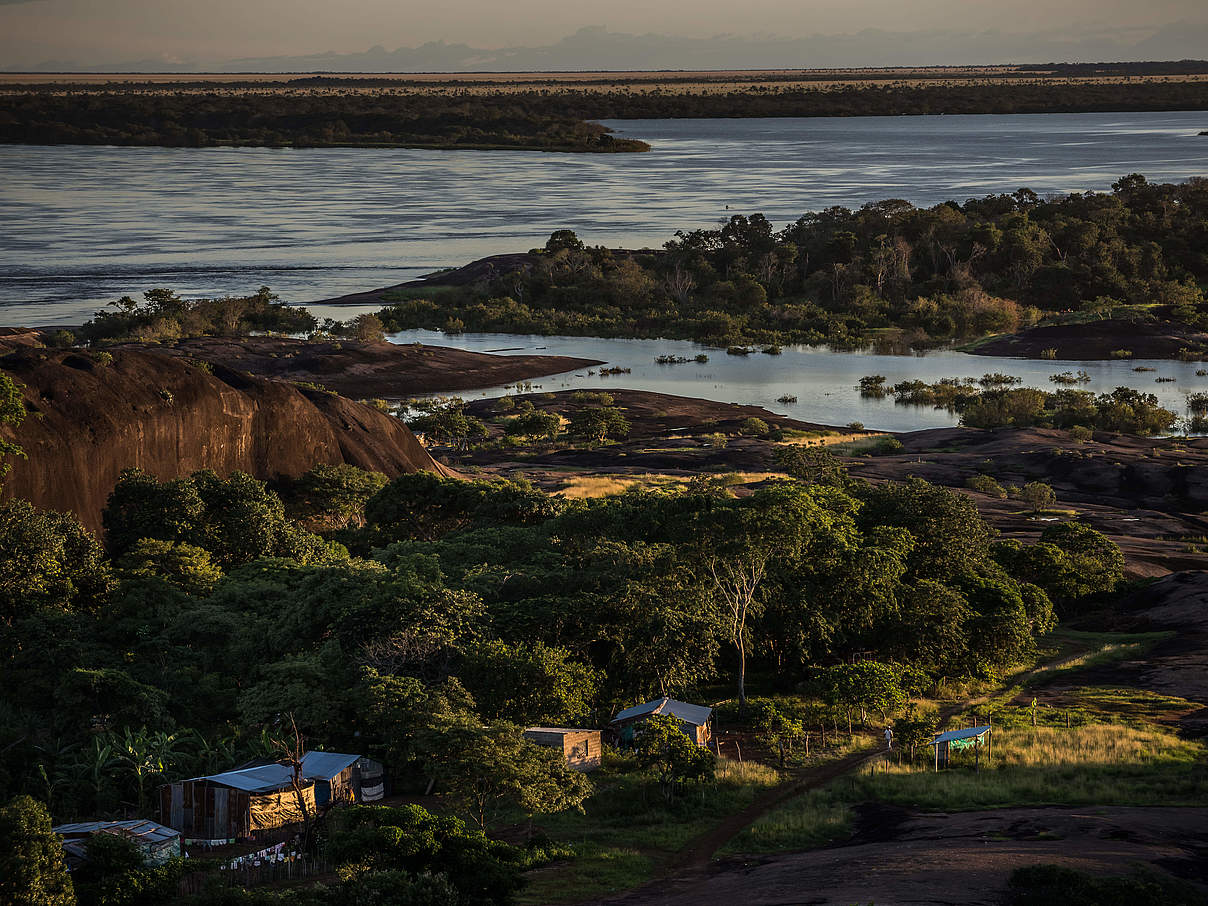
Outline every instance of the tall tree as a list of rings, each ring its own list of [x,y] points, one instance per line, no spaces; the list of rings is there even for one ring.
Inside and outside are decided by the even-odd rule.
[[[0,372],[0,426],[10,425],[16,428],[25,418],[25,407],[19,384],[6,374]],[[9,465],[3,461],[6,456],[14,455],[24,457],[25,453],[17,444],[0,437],[0,484],[9,470]]]
[[[813,489],[794,483],[783,483],[758,491],[750,497],[739,500],[718,501],[696,513],[695,538],[703,568],[720,600],[728,637],[735,650],[737,661],[737,688],[740,710],[746,707],[746,663],[751,644],[751,626],[763,609],[762,588],[773,559],[793,559],[801,555],[819,524],[829,521],[829,517],[815,501]]]
[[[50,817],[44,805],[29,796],[19,796],[0,809],[0,905],[5,906],[75,906],[76,900],[71,879],[66,870],[60,838],[53,831]]]

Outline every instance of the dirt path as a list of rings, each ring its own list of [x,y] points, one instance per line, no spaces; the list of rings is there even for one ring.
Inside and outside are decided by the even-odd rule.
[[[838,760],[811,768],[796,777],[765,792],[747,807],[696,837],[666,861],[658,878],[646,883],[645,888],[663,888],[671,877],[696,875],[708,869],[713,858],[730,840],[761,817],[794,796],[821,787],[881,757],[884,750],[878,747],[853,752]],[[1061,667],[1083,656],[1086,652],[1080,651],[1038,665],[1010,679],[1010,684],[1026,684],[1029,679],[1044,672]],[[939,711],[940,726],[968,708],[984,703],[990,696],[979,696],[946,706]]]
[[[867,749],[852,753],[836,761],[820,765],[785,783],[768,790],[745,809],[727,818],[720,824],[692,840],[665,863],[663,875],[706,869],[715,853],[735,836],[763,815],[794,796],[806,791],[820,787],[872,760],[881,754],[881,749]]]
[[[1013,869],[1047,862],[1094,873],[1123,874],[1138,863],[1156,866],[1186,881],[1203,884],[1208,880],[1208,809],[1188,807],[999,808],[997,809],[979,812],[874,815],[877,833],[838,845],[805,851],[716,863],[703,870],[670,878],[600,901],[601,906],[693,906],[716,903],[756,906],[841,906],[874,901],[878,906],[997,906]]]

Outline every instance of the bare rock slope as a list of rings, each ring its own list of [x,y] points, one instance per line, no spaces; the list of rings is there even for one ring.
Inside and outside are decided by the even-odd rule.
[[[39,507],[72,512],[89,528],[99,530],[104,503],[123,468],[138,467],[165,479],[203,468],[224,474],[238,469],[263,479],[298,476],[315,465],[345,463],[395,476],[419,470],[454,474],[433,459],[403,423],[377,410],[329,392],[256,377],[218,365],[205,366],[145,349],[117,349],[111,356],[12,346],[0,367],[23,385],[27,416],[19,428],[5,432],[26,451],[28,459],[15,459],[0,496],[26,498]]]

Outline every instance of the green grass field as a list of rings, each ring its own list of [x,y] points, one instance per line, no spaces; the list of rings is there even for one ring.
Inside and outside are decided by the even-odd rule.
[[[1187,806],[1208,803],[1207,749],[1200,743],[1179,739],[1172,731],[1115,724],[1095,724],[1076,727],[1003,727],[994,732],[993,761],[987,766],[983,750],[981,771],[974,771],[972,753],[955,756],[951,767],[936,773],[929,749],[916,757],[915,763],[880,761],[856,777],[844,778],[823,789],[807,792],[763,816],[726,847],[723,853],[759,853],[810,848],[845,838],[853,828],[853,805],[871,801],[930,811],[966,811],[1019,806],[1079,805],[1124,806]]]
[[[685,788],[673,803],[667,804],[657,786],[638,773],[596,773],[597,792],[586,802],[584,814],[569,812],[541,819],[541,828],[552,840],[573,845],[577,853],[574,859],[530,872],[528,884],[518,899],[521,904],[545,904],[577,901],[629,889],[650,879],[661,862],[708,828],[749,805],[758,795],[781,780],[774,769],[750,762],[741,765],[723,758],[719,763],[716,784]]]

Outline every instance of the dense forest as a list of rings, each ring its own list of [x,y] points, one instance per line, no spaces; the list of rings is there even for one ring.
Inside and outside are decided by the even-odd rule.
[[[596,119],[699,117],[819,117],[1198,110],[1208,109],[1208,91],[1197,81],[1057,82],[1038,75],[1037,79],[956,84],[913,79],[888,85],[844,84],[822,88],[793,84],[730,86],[702,91],[652,88],[611,79],[608,85],[502,88],[493,83],[408,84],[401,88],[398,80],[306,78],[286,83],[283,89],[267,89],[263,83],[96,87],[63,85],[10,87],[0,98],[0,142],[27,144],[93,144],[200,147],[217,146],[319,147],[368,146],[468,149],[524,149],[593,152],[643,151],[650,147],[639,140],[614,138]]]
[[[857,210],[837,207],[807,214],[778,230],[762,215],[734,216],[721,228],[680,232],[660,250],[627,255],[585,246],[571,231],[559,231],[522,267],[465,285],[407,288],[380,316],[389,331],[410,328],[574,335],[684,338],[722,346],[737,344],[818,343],[847,346],[878,339],[916,347],[1015,331],[1047,317],[1081,321],[1117,316],[1172,319],[1198,330],[1208,327],[1208,304],[1202,287],[1208,278],[1208,180],[1194,179],[1182,185],[1152,184],[1134,174],[1118,181],[1110,193],[1079,193],[1046,199],[1029,190],[918,209],[901,199],[870,203]]]
[[[993,677],[1032,654],[1037,636],[1122,581],[1120,550],[1094,530],[1077,523],[1051,526],[1036,543],[997,540],[968,497],[920,481],[870,486],[838,470],[768,484],[741,498],[703,477],[682,488],[568,502],[519,483],[406,475],[393,481],[346,466],[316,468],[300,480],[273,488],[245,476],[200,472],[166,482],[130,469],[112,491],[99,540],[66,516],[11,500],[0,507],[0,803],[0,832],[28,849],[16,866],[33,871],[32,846],[54,820],[152,813],[153,792],[160,783],[279,754],[281,735],[302,734],[308,746],[368,754],[386,763],[395,792],[436,790],[457,819],[420,808],[358,808],[334,815],[315,845],[342,868],[335,887],[298,892],[290,902],[467,904],[508,902],[525,868],[574,853],[490,841],[479,829],[499,820],[581,807],[593,786],[551,753],[523,741],[519,729],[532,724],[602,726],[617,709],[661,692],[693,698],[717,687],[744,703],[750,675],[759,674],[760,694],[787,688],[814,698],[802,720],[836,726],[869,708],[894,709],[908,695],[944,682]],[[90,869],[75,878],[80,903],[149,903],[171,898],[181,867],[143,868],[101,842]],[[629,764],[653,788],[710,781],[713,757],[689,745],[690,760],[669,762],[663,747]],[[272,895],[220,893],[198,895],[207,902],[281,902]],[[1,417],[16,422],[23,414],[8,406]]]
[[[525,99],[399,95],[303,93],[188,93],[86,92],[57,94],[36,92],[5,94],[0,101],[0,143],[205,147],[216,146],[339,147],[343,146],[536,150],[590,152],[629,152],[649,149],[642,141],[613,138],[606,127],[554,112]]]

